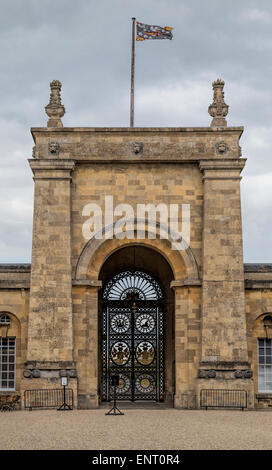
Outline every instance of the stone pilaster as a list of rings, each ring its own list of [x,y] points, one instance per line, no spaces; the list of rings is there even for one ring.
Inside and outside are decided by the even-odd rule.
[[[240,174],[245,162],[244,158],[236,161],[223,159],[217,161],[213,160],[200,162],[200,168],[203,172],[204,188],[203,250],[202,318],[202,362],[215,362],[238,361],[247,362],[248,358],[247,351],[245,313],[244,277],[243,266],[242,235],[240,196]]]
[[[244,281],[240,192],[240,173],[244,166],[245,160],[223,160],[200,161],[200,168],[203,173],[204,187],[203,249],[202,315],[202,337],[201,358],[199,374],[199,388],[210,388],[245,389],[251,392],[252,384],[252,373],[249,368],[246,331]]]
[[[98,304],[98,292],[101,287],[102,282],[98,280],[87,280],[73,281],[74,318],[75,346],[75,356],[78,366],[78,377],[79,381],[78,396],[78,407],[84,409],[90,409],[99,407],[98,387],[99,375],[98,367],[99,361],[98,353],[99,349],[99,340],[98,335],[99,331]]]
[[[200,300],[200,281],[194,281],[172,281],[171,286],[175,291],[175,383],[174,408],[196,408],[197,403],[196,398],[195,386],[196,382],[199,358],[200,322],[200,309],[198,308]]]
[[[34,175],[35,187],[32,254],[30,304],[28,334],[28,346],[27,361],[36,361],[40,363],[59,362],[62,370],[66,362],[70,366],[73,359],[72,299],[71,294],[72,285],[71,264],[71,206],[70,195],[71,173],[74,167],[74,161],[56,160],[30,160],[30,165]]]

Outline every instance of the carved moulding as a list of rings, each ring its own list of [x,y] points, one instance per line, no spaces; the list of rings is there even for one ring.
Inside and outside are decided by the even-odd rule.
[[[31,370],[29,369],[25,369],[23,373],[24,378],[40,378],[40,370],[36,369]]]
[[[201,378],[216,378],[216,371],[212,369],[208,370],[206,370],[200,369],[198,373],[198,377]]]
[[[132,152],[137,155],[138,154],[142,154],[143,152],[144,145],[143,142],[134,142],[131,144]]]
[[[234,377],[238,379],[239,378],[243,378],[248,379],[252,378],[253,375],[252,370],[248,369],[249,370],[236,370],[234,373]]]
[[[60,144],[57,142],[49,142],[48,147],[48,153],[52,155],[58,155],[59,153],[60,148]]]
[[[229,379],[233,378],[238,379],[251,379],[253,375],[252,370],[249,369],[243,370],[238,369],[234,371],[232,370],[215,370],[211,369],[207,370],[201,369],[198,372],[198,378],[207,379],[212,379],[216,378],[221,379]]]
[[[216,153],[218,154],[222,154],[220,155],[226,154],[229,150],[229,148],[225,142],[220,142],[216,144]]]
[[[60,370],[60,371],[53,369],[54,370],[50,370],[42,369],[44,370],[34,369],[24,369],[23,374],[24,378],[31,379],[35,378],[58,377],[66,377],[75,378],[77,377],[77,373],[76,369],[66,370]]]

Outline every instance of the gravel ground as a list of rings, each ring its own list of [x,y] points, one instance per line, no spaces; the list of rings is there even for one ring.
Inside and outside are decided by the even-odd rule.
[[[0,449],[31,449],[65,449],[112,450],[123,449],[150,450],[163,449],[167,450],[202,449],[272,449],[272,414],[268,411],[246,411],[196,410],[190,411],[170,409],[156,410],[125,410],[125,416],[105,416],[105,409],[97,410],[79,410],[60,412],[54,410],[1,412],[0,417]]]

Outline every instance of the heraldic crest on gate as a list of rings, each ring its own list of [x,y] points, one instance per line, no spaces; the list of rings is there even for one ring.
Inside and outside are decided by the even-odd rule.
[[[148,273],[137,270],[126,270],[115,275],[106,285],[103,292],[102,325],[102,339],[101,343],[102,363],[101,385],[103,401],[110,400],[113,395],[110,378],[113,375],[119,374],[119,384],[117,388],[117,398],[125,400],[145,400],[164,401],[164,322],[163,293],[157,281]]]

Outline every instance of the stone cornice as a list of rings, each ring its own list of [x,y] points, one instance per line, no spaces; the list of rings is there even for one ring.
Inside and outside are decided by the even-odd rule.
[[[244,168],[246,160],[245,158],[235,159],[236,160],[230,159],[224,159],[220,159],[202,160],[199,162],[199,166],[201,171],[218,170],[240,170],[240,171]]]
[[[244,266],[244,271],[248,273],[272,273],[272,263],[245,263]]]
[[[200,368],[219,370],[236,370],[237,368],[246,369],[250,368],[250,366],[249,362],[245,361],[219,361],[217,360],[213,361],[209,361],[201,360],[199,364]]]
[[[23,272],[23,273],[27,272],[28,274],[31,270],[31,264],[27,263],[21,263],[23,264],[17,263],[19,264],[11,263],[1,263],[0,266],[0,272],[3,273],[7,272],[10,273],[18,272],[19,273]]]
[[[197,279],[184,279],[182,280],[175,280],[170,283],[170,287],[174,289],[176,288],[183,287],[188,287],[201,286],[201,280]]]
[[[73,279],[72,284],[73,286],[88,287],[93,287],[98,288],[98,289],[102,287],[102,282],[101,280],[97,280],[81,279],[77,280]]]
[[[82,162],[103,163],[151,163],[155,162],[166,163],[178,163],[197,162],[201,160],[214,159],[220,160],[225,158],[237,160],[241,155],[241,149],[239,145],[239,140],[243,131],[242,127],[213,128],[209,127],[181,128],[153,128],[149,127],[143,128],[60,128],[32,128],[31,132],[35,143],[33,150],[33,156],[35,160],[72,160],[78,164]]]
[[[258,290],[263,289],[267,289],[272,290],[272,279],[245,279],[245,289],[256,289]]]
[[[222,134],[235,133],[241,136],[244,130],[244,127],[241,126],[237,127],[169,127],[133,127],[135,128],[127,127],[64,127],[60,128],[50,127],[31,127],[31,133],[35,142],[35,138],[37,134],[41,133],[49,135],[63,133],[104,133],[119,133],[126,134],[130,133],[131,135],[142,133],[212,133],[217,133]]]
[[[28,159],[30,166],[32,170],[52,170],[50,169],[57,170],[66,170],[70,171],[74,169],[75,164],[72,160],[54,159],[48,159],[40,160],[32,159]]]
[[[199,163],[199,167],[203,174],[203,180],[240,180],[241,178],[240,174],[245,165],[246,159],[242,158],[240,159],[226,159],[214,160],[216,159],[208,160],[201,160]]]
[[[64,160],[60,159],[56,160],[42,159],[44,160],[29,159],[28,161],[34,175],[34,179],[52,179],[71,180],[71,173],[74,169],[76,163],[72,160]]]

